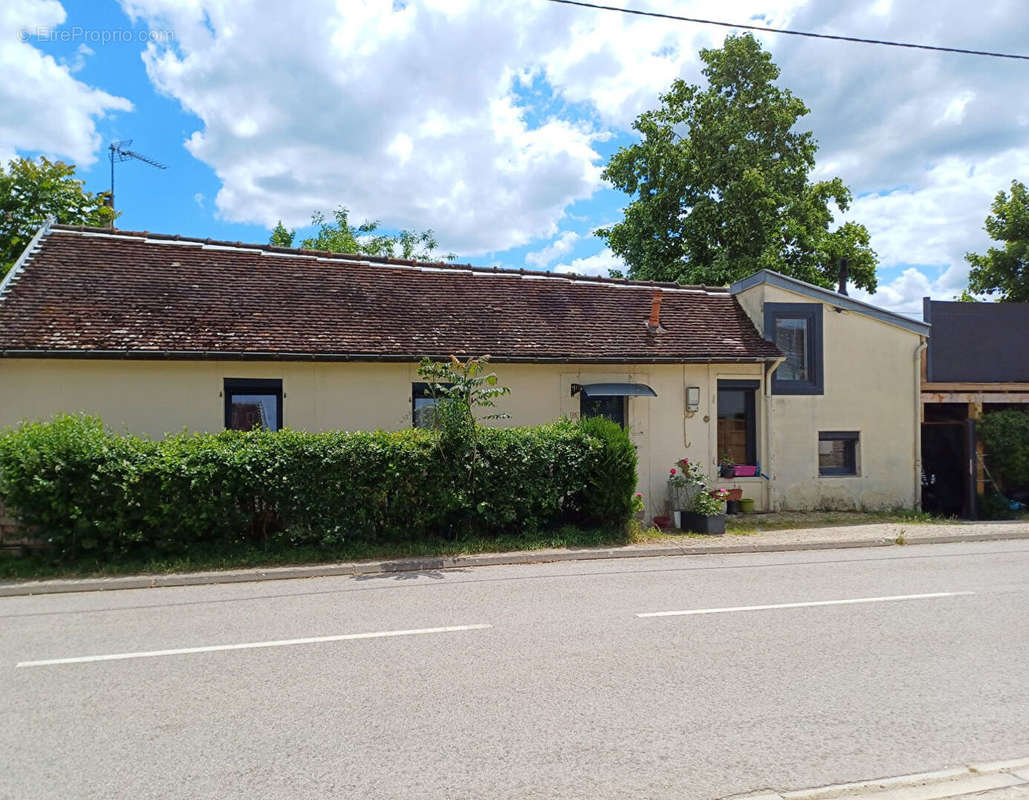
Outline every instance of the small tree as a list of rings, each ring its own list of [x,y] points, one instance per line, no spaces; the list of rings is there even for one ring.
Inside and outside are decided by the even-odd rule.
[[[113,210],[104,203],[108,193],[95,194],[84,190],[84,181],[75,178],[76,166],[59,161],[53,163],[44,157],[36,161],[22,158],[9,161],[6,170],[0,163],[0,279],[7,273],[38,229],[52,215],[59,223],[103,227],[109,225],[115,217]]]
[[[452,355],[448,361],[435,362],[427,358],[421,361],[418,372],[427,385],[429,395],[437,400],[432,417],[433,428],[438,432],[438,444],[443,462],[454,466],[445,473],[457,476],[451,494],[451,508],[454,512],[463,513],[471,509],[480,510],[480,504],[476,495],[476,470],[481,459],[476,410],[494,408],[496,399],[510,393],[510,389],[499,385],[496,373],[486,372],[490,356],[471,358],[464,362]],[[478,419],[502,419],[509,415],[492,413]],[[462,527],[465,520],[457,519],[452,526],[456,529]]]
[[[1003,249],[990,248],[985,255],[966,253],[966,260],[972,265],[969,277],[969,290],[976,294],[997,295],[1000,300],[1010,302],[1029,302],[1029,191],[1024,183],[1013,179],[1009,196],[1003,189],[996,196],[991,207],[993,213],[985,219],[985,229],[992,239],[1003,243]]]
[[[287,248],[292,248],[296,233],[295,229],[287,229],[283,224],[281,220],[279,220],[270,237],[269,244],[276,246]]]
[[[312,216],[312,224],[319,226],[316,234],[301,241],[300,248],[350,254],[362,254],[375,256],[419,260],[431,260],[454,261],[457,255],[451,253],[443,255],[436,252],[439,244],[432,229],[421,231],[403,230],[395,234],[381,233],[379,221],[367,221],[355,227],[350,224],[348,208],[340,206],[334,211],[331,219],[322,212],[315,212]],[[285,227],[280,219],[269,239],[270,244],[285,247],[293,247],[296,231]]]

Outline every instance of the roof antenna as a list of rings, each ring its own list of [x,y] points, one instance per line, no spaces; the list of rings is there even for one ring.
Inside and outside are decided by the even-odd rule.
[[[131,150],[127,149],[132,143],[131,139],[112,142],[109,146],[110,168],[110,193],[106,203],[114,212],[115,208],[115,163],[135,159],[160,169],[167,169],[166,165]],[[113,229],[113,216],[110,225]]]

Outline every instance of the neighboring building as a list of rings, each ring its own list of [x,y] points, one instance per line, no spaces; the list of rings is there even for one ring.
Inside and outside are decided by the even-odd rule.
[[[773,273],[760,273],[732,290],[394,260],[56,225],[41,231],[0,288],[0,425],[79,410],[101,416],[109,426],[155,437],[185,429],[203,431],[260,424],[301,429],[400,429],[424,420],[427,403],[416,371],[419,358],[491,354],[499,379],[513,391],[498,404],[511,417],[499,425],[532,425],[583,414],[604,414],[626,425],[639,454],[640,486],[652,515],[664,509],[668,468],[685,455],[715,474],[722,453],[759,474],[720,482],[741,487],[759,508],[878,507],[912,506],[918,499],[917,351],[928,326]]]
[[[730,288],[763,336],[774,340],[786,357],[767,386],[766,410],[773,508],[884,509],[918,505],[920,491],[919,364],[930,326],[832,291],[770,271],[761,271]]]
[[[986,492],[990,481],[983,460],[982,442],[976,437],[975,422],[986,412],[1012,407],[1029,408],[1029,303],[975,303],[935,301],[923,298],[923,315],[933,332],[923,365],[922,401],[923,407],[923,440],[925,481],[923,502],[927,509],[938,513],[976,517],[976,497]]]

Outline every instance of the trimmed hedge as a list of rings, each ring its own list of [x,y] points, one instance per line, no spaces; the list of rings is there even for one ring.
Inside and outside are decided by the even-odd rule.
[[[460,458],[444,452],[439,435],[430,431],[308,433],[290,430],[174,435],[158,441],[110,432],[97,418],[64,415],[49,422],[27,423],[0,433],[0,496],[22,523],[35,528],[52,546],[55,557],[69,559],[87,554],[107,559],[185,552],[193,545],[287,538],[290,542],[330,546],[346,541],[403,541],[443,535],[495,535],[515,527],[531,532],[570,521],[623,525],[628,521],[636,479],[635,458],[625,458],[625,448],[632,449],[626,433],[599,429],[595,423],[558,422],[536,428],[480,429],[477,446]]]

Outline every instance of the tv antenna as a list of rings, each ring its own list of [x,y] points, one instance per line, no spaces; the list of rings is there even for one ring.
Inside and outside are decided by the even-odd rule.
[[[166,165],[127,148],[132,145],[132,139],[112,142],[109,146],[110,168],[110,191],[109,204],[113,212],[115,208],[114,200],[115,194],[115,163],[135,159],[160,169],[167,169]]]

